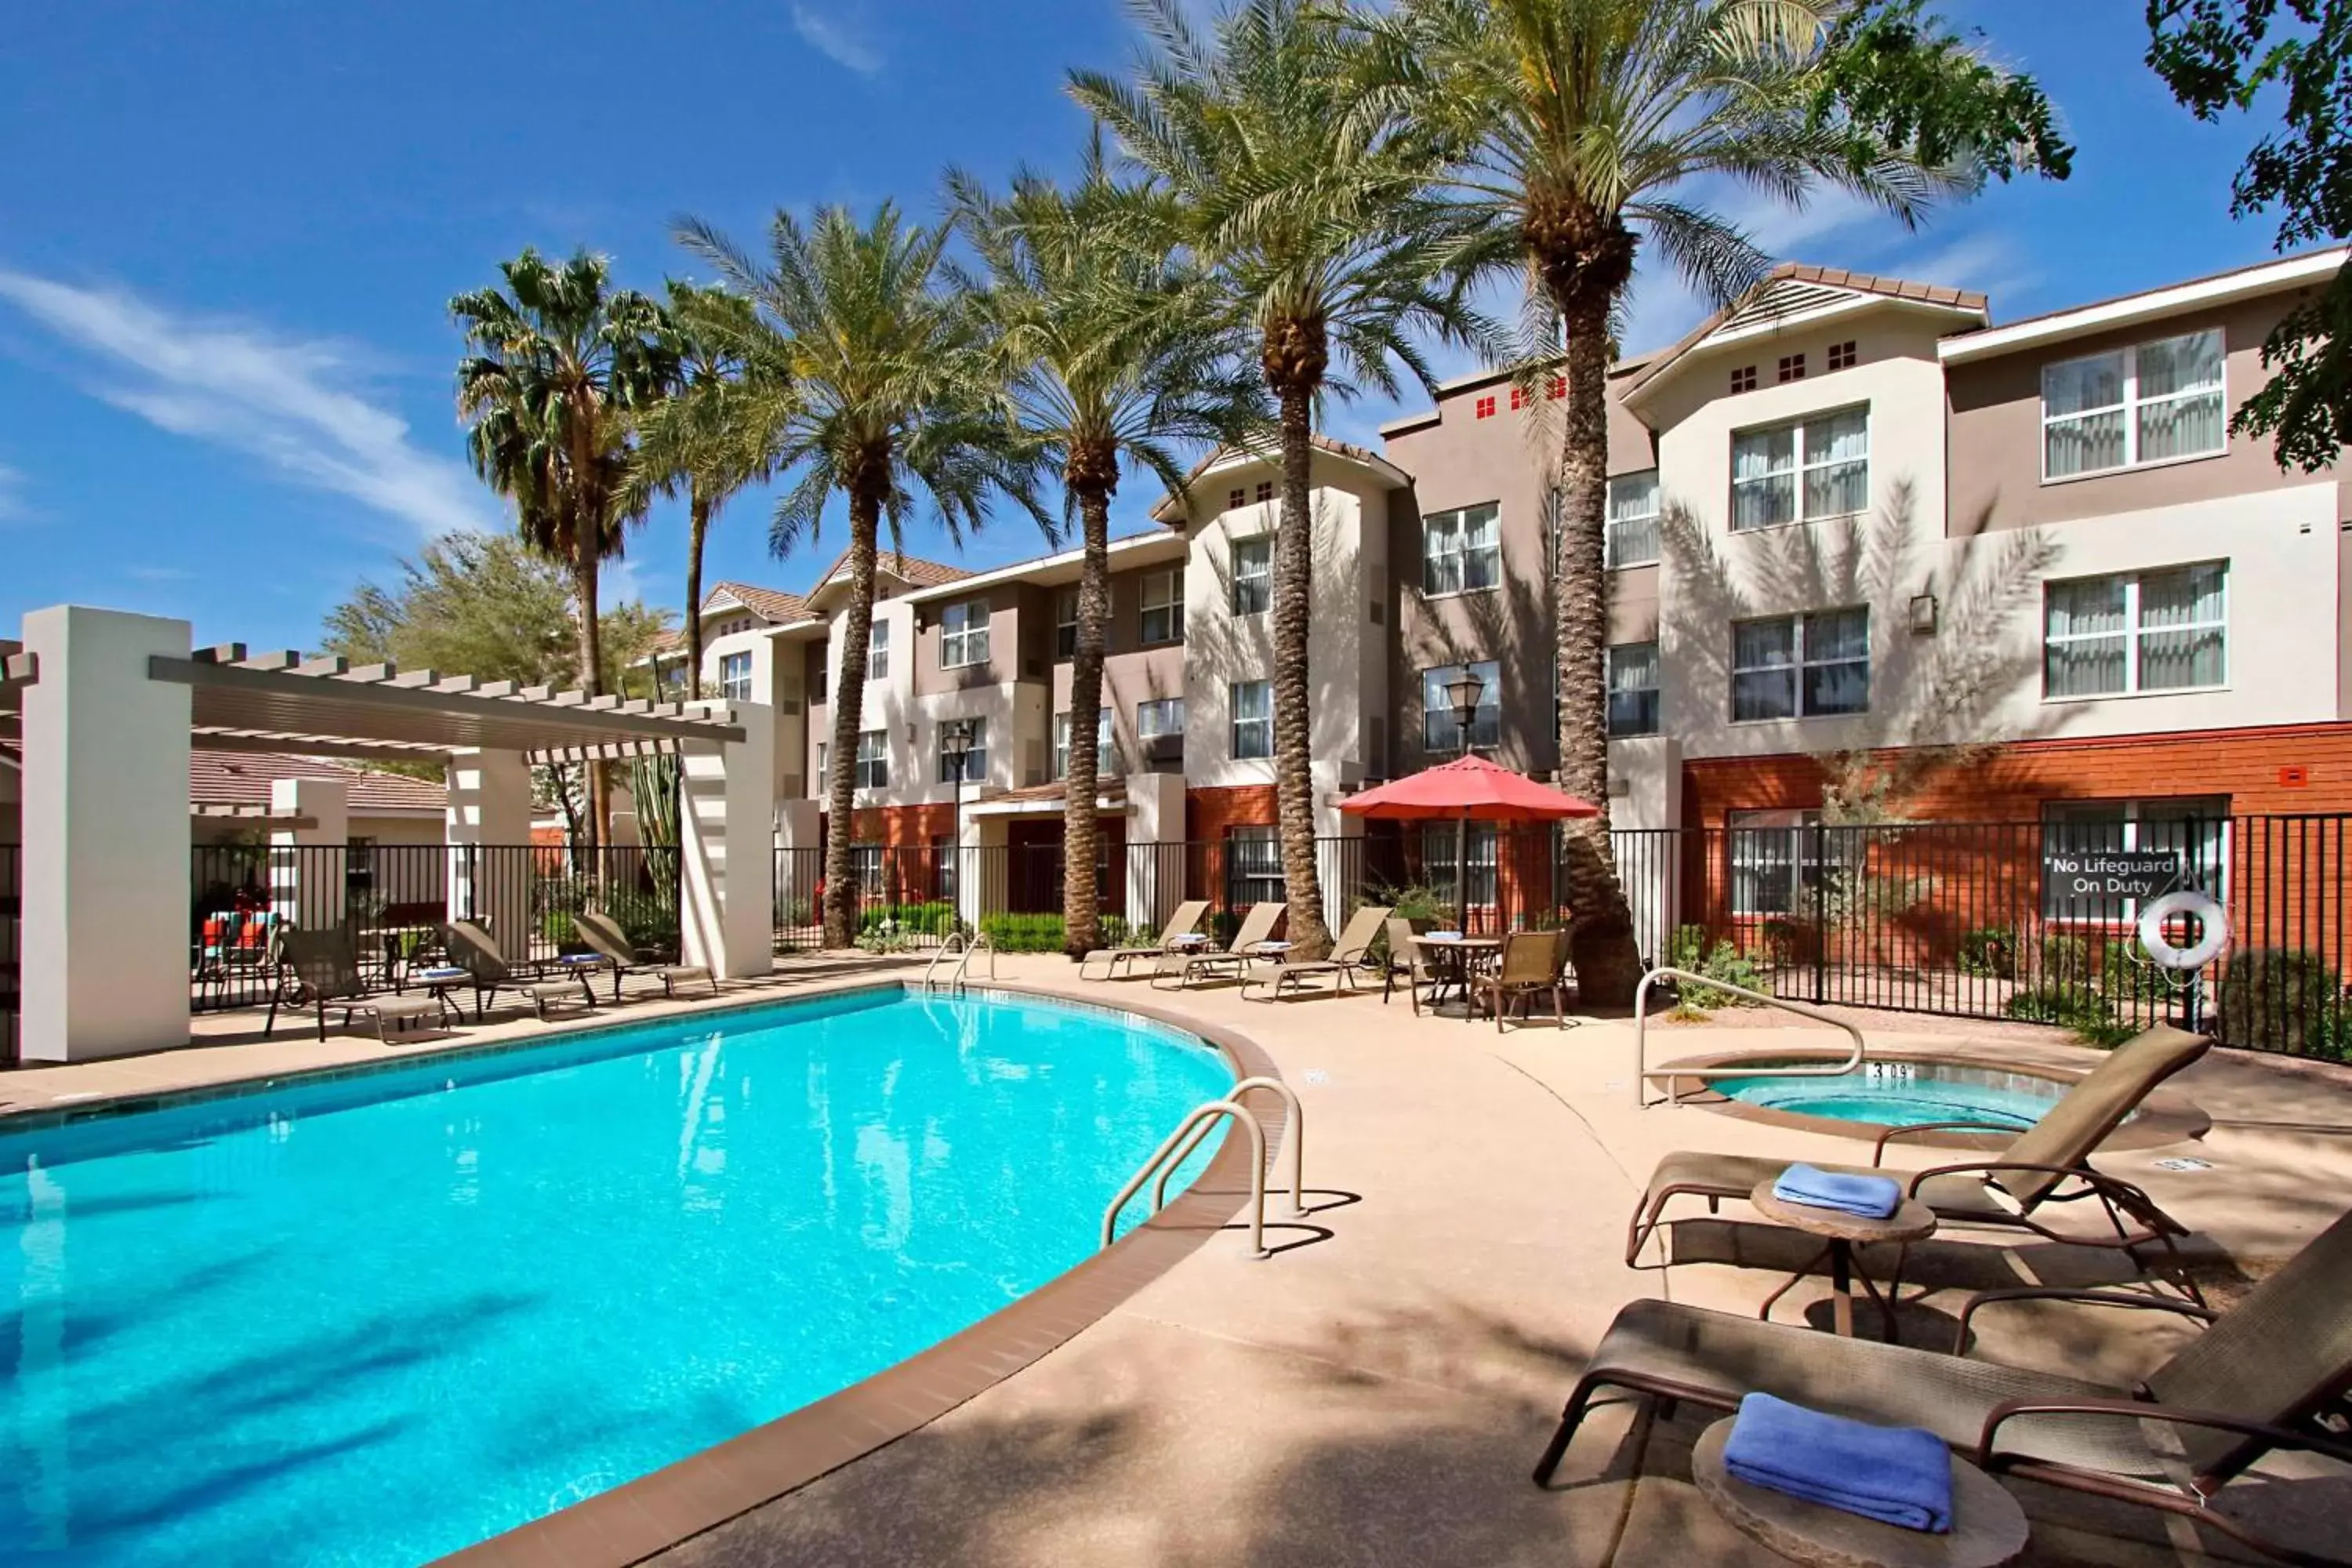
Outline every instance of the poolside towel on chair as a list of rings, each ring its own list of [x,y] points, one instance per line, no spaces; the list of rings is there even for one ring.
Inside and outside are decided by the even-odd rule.
[[[1742,1481],[1864,1517],[1908,1529],[1942,1533],[1951,1529],[1951,1461],[1944,1441],[1929,1432],[1913,1427],[1883,1427],[1812,1410],[1759,1392],[1743,1396],[1723,1454],[1726,1470]]]
[[[1774,1183],[1773,1195],[1786,1202],[1843,1212],[1867,1218],[1883,1219],[1892,1215],[1901,1203],[1902,1185],[1893,1177],[1826,1172],[1810,1164],[1801,1163],[1790,1165]]]

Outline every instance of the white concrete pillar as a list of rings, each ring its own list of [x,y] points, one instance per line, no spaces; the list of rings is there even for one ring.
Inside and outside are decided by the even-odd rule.
[[[271,816],[301,817],[311,824],[307,826],[273,826],[269,835],[272,907],[282,921],[310,931],[341,925],[346,919],[349,831],[348,783],[341,779],[299,778],[270,781]]]
[[[1673,931],[1682,920],[1680,908],[1686,848],[1683,808],[1683,759],[1680,741],[1669,736],[1625,737],[1610,742],[1611,815],[1618,870],[1633,914],[1639,950],[1654,963],[1664,963]]]
[[[1365,891],[1364,817],[1338,811],[1334,805],[1328,811],[1328,826],[1318,826],[1318,882],[1323,896],[1327,926],[1336,938]]]
[[[1128,775],[1127,863],[1124,873],[1126,918],[1133,930],[1156,936],[1184,895],[1185,784],[1181,774],[1146,773]]]
[[[492,934],[511,962],[520,963],[529,951],[533,851],[530,845],[531,793],[530,766],[521,752],[467,749],[453,752],[446,764],[447,796],[445,837],[447,847],[446,905],[450,920],[488,919]]]
[[[773,962],[775,879],[772,710],[761,703],[718,700],[688,705],[707,712],[728,713],[744,731],[743,741],[720,743],[688,742],[681,760],[681,939],[684,961],[729,978],[756,978],[771,973]]]
[[[961,801],[954,889],[959,916],[971,929],[977,931],[982,915],[1004,911],[1009,907],[1010,874],[1008,819],[1001,816],[975,816],[972,808],[981,802],[983,785],[967,783],[959,786]]]
[[[189,658],[189,623],[69,605],[32,613],[23,619],[24,647],[38,658],[38,679],[23,693],[22,1052],[26,1060],[54,1062],[89,1059],[179,1046],[189,1039],[191,919],[189,769],[192,688],[149,678],[151,657]]]

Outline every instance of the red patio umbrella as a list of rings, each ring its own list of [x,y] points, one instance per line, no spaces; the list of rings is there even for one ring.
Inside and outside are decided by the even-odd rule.
[[[1600,807],[1472,753],[1344,799],[1339,805],[1342,812],[1377,820],[1457,820],[1457,900],[1466,929],[1467,892],[1467,824],[1472,821],[1540,822],[1600,816]]]

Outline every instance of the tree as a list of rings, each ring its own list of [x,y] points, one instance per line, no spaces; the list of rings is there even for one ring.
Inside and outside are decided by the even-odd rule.
[[[773,217],[765,263],[755,260],[708,225],[689,220],[677,232],[683,244],[715,265],[728,289],[752,307],[743,317],[687,300],[682,312],[689,325],[779,374],[746,383],[737,417],[790,485],[774,507],[770,549],[780,558],[816,537],[828,498],[840,491],[848,510],[850,595],[838,651],[829,779],[824,925],[826,946],[847,947],[856,932],[851,853],[856,758],[872,619],[878,534],[884,521],[900,551],[918,490],[927,494],[950,539],[985,525],[992,495],[1008,494],[1055,533],[1024,468],[1023,442],[1008,414],[999,363],[975,315],[944,282],[940,262],[949,230],[909,224],[887,202],[862,226],[845,208],[823,206],[806,226],[783,211]]]
[[[1359,381],[1393,396],[1400,389],[1392,360],[1433,390],[1436,380],[1419,346],[1419,335],[1483,343],[1491,335],[1443,276],[1463,237],[1463,213],[1427,195],[1437,165],[1430,142],[1391,117],[1358,115],[1351,58],[1339,34],[1319,22],[1309,0],[1240,0],[1201,36],[1173,0],[1136,0],[1137,16],[1155,47],[1132,84],[1087,70],[1072,73],[1072,95],[1114,132],[1126,155],[1162,187],[1181,213],[1187,247],[1223,280],[1235,317],[1256,333],[1260,374],[1278,409],[1277,447],[1283,471],[1271,607],[1276,781],[1290,940],[1298,952],[1318,955],[1329,947],[1316,859],[1307,650],[1314,558],[1308,496],[1315,409],[1324,395],[1352,396]]]
[[[515,504],[521,535],[533,548],[565,565],[572,574],[582,684],[593,695],[604,690],[598,585],[601,563],[622,554],[628,512],[623,503],[631,422],[671,378],[658,305],[640,292],[612,289],[607,261],[583,251],[559,267],[528,247],[499,268],[506,285],[457,296],[448,306],[471,351],[458,367],[457,407],[467,429],[467,454],[478,474]],[[609,808],[603,768],[589,766],[589,833],[593,844],[608,838]]]
[[[730,294],[671,280],[667,317],[677,376],[642,421],[628,479],[627,502],[633,510],[643,510],[651,491],[686,494],[688,516],[685,617],[689,697],[702,696],[702,563],[709,524],[730,499],[746,486],[769,478],[770,465],[760,423],[739,418],[739,408],[758,395],[743,386],[745,377],[770,379],[772,397],[790,394],[780,367],[752,363],[744,356],[757,338],[747,329],[750,303]],[[726,321],[724,330],[713,330],[709,323]]]
[[[2225,110],[2252,111],[2258,99],[2284,98],[2284,129],[2258,142],[2232,181],[2232,216],[2242,218],[2276,208],[2278,250],[2352,234],[2352,5],[2346,0],[2147,0],[2148,61],[2180,101],[2201,120],[2217,121]],[[2262,352],[2268,380],[2232,416],[2232,433],[2273,437],[2277,463],[2312,471],[2336,464],[2352,435],[2352,266],[2338,269],[2325,289],[2302,300],[2272,329]]]
[[[1449,149],[1445,186],[1482,226],[1480,267],[1524,274],[1536,329],[1519,374],[1523,386],[1563,378],[1553,585],[1561,787],[1604,808],[1563,830],[1573,953],[1581,994],[1602,1005],[1630,1003],[1642,963],[1610,846],[1605,668],[1608,619],[1604,552],[1607,374],[1614,324],[1645,240],[1666,266],[1717,304],[1736,299],[1760,279],[1769,261],[1740,228],[1700,205],[1711,191],[1743,186],[1797,205],[1823,187],[1846,191],[1914,223],[1931,201],[2028,168],[2063,177],[2070,153],[2038,89],[1990,65],[1909,0],[1403,0],[1393,11],[1356,16],[1374,66],[1360,117],[1404,117]]]
[[[1098,730],[1109,602],[1108,511],[1123,467],[1140,468],[1174,491],[1185,482],[1180,448],[1234,436],[1256,411],[1255,379],[1242,367],[1203,280],[1173,258],[1169,212],[1150,195],[1115,184],[1102,165],[1099,144],[1090,146],[1080,178],[1070,192],[1024,171],[1001,200],[961,173],[949,175],[950,205],[981,265],[979,276],[963,280],[1003,363],[1019,422],[1038,460],[1059,467],[1066,523],[1075,512],[1083,549],[1071,686],[1065,836],[1065,942],[1074,959],[1098,946]]]

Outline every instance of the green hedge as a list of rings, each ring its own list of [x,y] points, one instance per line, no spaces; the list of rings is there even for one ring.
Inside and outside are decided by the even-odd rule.
[[[922,935],[943,937],[956,930],[957,917],[953,904],[942,900],[915,903],[867,905],[861,912],[860,935],[877,932],[885,921],[890,921],[894,934],[908,936]]]
[[[983,915],[980,928],[1000,952],[1064,952],[1066,923],[1060,913],[1000,914]],[[1107,914],[1099,917],[1101,943],[1108,947],[1118,947],[1128,939],[1128,923],[1120,917]]]

